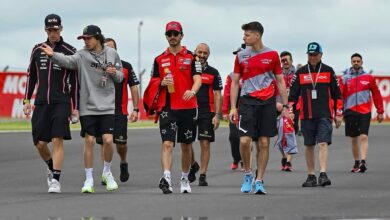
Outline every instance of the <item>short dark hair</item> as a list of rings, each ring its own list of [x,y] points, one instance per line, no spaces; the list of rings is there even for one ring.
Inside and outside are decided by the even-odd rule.
[[[359,57],[362,61],[362,56],[358,53],[354,53],[353,55],[352,53],[351,59],[355,57]]]
[[[242,30],[247,31],[254,31],[260,33],[260,35],[263,35],[264,31],[264,29],[261,23],[256,21],[252,22],[250,22],[242,25]]]
[[[292,61],[292,54],[291,53],[287,51],[284,51],[280,53],[280,58],[284,57],[285,56],[289,56],[291,59]]]
[[[114,46],[114,47],[117,51],[117,46],[116,41],[112,38],[106,38],[105,41],[105,43],[109,42],[113,42]]]

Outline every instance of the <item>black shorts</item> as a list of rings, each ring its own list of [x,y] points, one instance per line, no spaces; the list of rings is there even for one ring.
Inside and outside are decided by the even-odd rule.
[[[316,119],[305,119],[301,120],[301,129],[303,134],[304,140],[304,145],[307,146],[312,146],[318,144],[316,143],[321,143],[326,142],[329,146],[332,142],[332,130],[333,132],[332,122],[331,118],[318,118]]]
[[[215,113],[209,112],[207,113],[203,113],[198,115],[197,125],[198,129],[198,140],[207,140],[211,142],[215,142],[215,138],[214,125],[212,124],[212,120],[215,115]]]
[[[128,122],[127,115],[117,115],[116,113],[115,118],[114,125],[113,142],[116,144],[127,144],[127,128]],[[96,137],[96,143],[100,144],[101,146],[103,143],[101,135],[100,137]]]
[[[81,129],[80,133],[81,137],[85,137],[85,134],[96,137],[102,137],[103,134],[113,134],[114,130],[114,114],[112,114],[107,115],[90,115],[80,116]]]
[[[197,109],[193,109],[173,110],[166,108],[164,108],[159,117],[159,124],[161,137],[163,142],[168,141],[175,142],[177,137],[177,142],[180,143],[189,144],[195,141],[196,135],[196,129]]]
[[[275,103],[268,104],[262,105],[251,105],[240,103],[239,106],[238,118],[239,122],[238,124],[239,134],[240,137],[247,136],[252,137],[255,141],[260,137],[274,137],[277,133],[277,112]]]
[[[71,105],[68,103],[56,103],[58,104],[42,105],[36,105],[33,113],[31,121],[32,125],[32,131],[33,141],[35,145],[39,142],[37,141],[51,142],[52,138],[62,138],[65,140],[71,140],[70,126],[70,122],[69,118],[71,114]]]
[[[371,119],[371,115],[369,112],[368,114],[350,115],[345,116],[345,135],[348,136],[352,137],[356,137],[362,134],[367,134],[368,136]]]

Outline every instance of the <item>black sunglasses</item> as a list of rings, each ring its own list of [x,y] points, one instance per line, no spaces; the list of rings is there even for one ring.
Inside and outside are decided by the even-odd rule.
[[[168,37],[170,37],[174,36],[175,37],[179,36],[180,32],[176,31],[168,31],[168,33],[167,31],[165,35]]]

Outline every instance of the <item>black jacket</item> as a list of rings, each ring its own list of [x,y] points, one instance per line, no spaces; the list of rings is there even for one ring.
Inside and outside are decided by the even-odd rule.
[[[44,52],[39,49],[42,43],[35,45],[32,51],[28,71],[25,96],[24,99],[30,100],[36,87],[37,87],[37,92],[34,104],[36,105],[62,103],[72,103],[72,109],[77,109],[78,107],[79,98],[77,73],[76,71],[63,68],[53,63]],[[68,55],[72,55],[77,51],[74,47],[64,42],[61,36],[60,41],[56,43],[53,49],[55,52],[59,52]],[[48,39],[45,44],[49,44]]]
[[[314,68],[309,63],[297,70],[292,80],[292,84],[290,88],[288,101],[296,103],[299,101],[300,107],[300,119],[310,119],[326,117],[327,118],[333,118],[334,114],[341,115],[342,113],[342,98],[337,78],[333,69],[329,66],[323,63],[320,63]],[[315,87],[317,98],[313,97],[313,81],[317,83]],[[309,67],[313,78],[312,80],[309,74]]]

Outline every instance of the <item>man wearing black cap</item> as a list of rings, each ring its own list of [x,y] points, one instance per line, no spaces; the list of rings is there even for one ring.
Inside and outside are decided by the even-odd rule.
[[[28,72],[24,102],[24,113],[29,116],[32,110],[30,100],[38,83],[37,92],[34,103],[35,107],[31,122],[32,126],[33,141],[41,157],[48,164],[48,176],[47,180],[49,193],[61,193],[61,186],[59,181],[63,162],[63,139],[67,140],[71,139],[69,120],[72,114],[77,116],[78,90],[77,76],[73,70],[63,68],[54,63],[44,54],[39,49],[42,43],[35,46],[32,50]],[[46,42],[54,51],[68,55],[72,55],[77,51],[74,47],[64,42],[61,36],[62,27],[61,22],[61,18],[55,14],[50,14],[45,19],[45,28],[48,38]],[[52,142],[53,149],[51,153],[47,145]]]
[[[308,172],[307,180],[301,185],[304,187],[310,187],[331,185],[331,181],[327,176],[328,147],[332,141],[332,119],[333,117],[337,128],[341,125],[342,117],[342,98],[337,78],[332,68],[321,61],[322,55],[322,47],[316,41],[308,44],[307,52],[308,56],[308,64],[300,68],[293,77],[289,95],[289,102],[296,104],[299,98],[301,99],[300,116],[302,133],[303,131],[304,142],[306,149],[305,153]],[[319,147],[320,174],[317,182],[315,174],[315,161],[314,148],[317,143]]]
[[[194,55],[185,47],[180,44],[183,37],[183,32],[181,24],[175,21],[167,23],[165,34],[169,46],[162,54],[155,58],[152,76],[148,87],[145,91],[144,100],[149,100],[149,97],[156,97],[156,94],[149,93],[155,86],[159,86],[158,99],[156,102],[155,110],[159,116],[160,132],[162,140],[162,147],[161,162],[164,173],[160,180],[159,187],[165,194],[172,193],[171,175],[172,159],[172,151],[177,138],[177,142],[181,143],[182,155],[182,176],[180,182],[180,193],[191,193],[191,189],[188,178],[189,170],[191,163],[191,151],[192,143],[195,139],[196,135],[197,104],[196,93],[198,92],[202,82],[201,76],[202,68],[200,62],[195,61]]]
[[[104,37],[101,32],[100,28],[94,25],[90,25],[84,28],[83,33],[78,39],[83,39],[85,44],[85,48],[76,52],[74,55],[68,56],[53,51],[46,43],[39,47],[39,48],[50,57],[53,62],[61,66],[72,69],[77,69],[78,73],[80,88],[80,104],[79,108],[81,127],[81,136],[85,138],[84,153],[84,160],[86,179],[81,191],[84,193],[94,193],[93,168],[93,147],[95,143],[95,138],[101,136],[103,140],[103,145],[104,165],[102,179],[106,184],[107,191],[117,190],[118,186],[110,170],[113,153],[113,143],[115,100],[115,87],[114,82],[122,82],[123,76],[121,61],[115,49],[110,47],[104,46]]]

